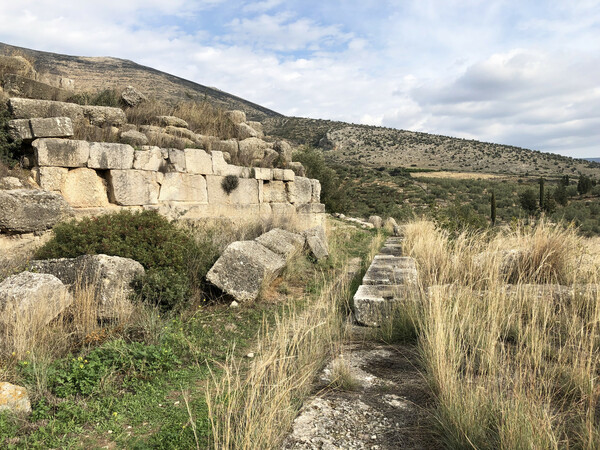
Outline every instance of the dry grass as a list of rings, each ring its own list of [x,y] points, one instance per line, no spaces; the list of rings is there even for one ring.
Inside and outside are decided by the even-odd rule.
[[[455,172],[441,171],[439,172],[425,172],[420,174],[416,174],[412,177],[417,178],[425,178],[448,179],[475,180],[504,179],[509,178],[503,175],[483,173],[463,172]]]
[[[600,386],[597,382],[599,373],[600,303],[597,286],[598,272],[591,269],[595,265],[580,263],[586,243],[574,230],[541,222],[532,227],[520,226],[491,235],[486,233],[460,236],[453,241],[426,221],[406,226],[405,253],[416,258],[421,269],[424,302],[418,323],[420,331],[419,342],[427,375],[437,399],[437,408],[434,413],[442,441],[448,448],[596,448],[600,446],[599,412]],[[556,297],[552,286],[536,287],[529,283],[552,283],[571,286],[584,284],[579,292]],[[426,287],[441,284],[426,294]],[[514,283],[510,289],[505,288],[508,281]],[[515,248],[518,253],[506,253]]]

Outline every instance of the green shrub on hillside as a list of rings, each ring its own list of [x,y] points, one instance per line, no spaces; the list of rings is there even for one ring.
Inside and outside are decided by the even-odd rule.
[[[202,251],[197,248],[195,241],[172,223],[154,211],[133,212],[123,211],[122,212],[60,224],[54,227],[52,239],[37,251],[36,257],[41,259],[58,258],[71,258],[86,254],[103,254],[131,258],[141,263],[147,271],[145,277],[136,284],[143,300],[157,304],[164,308],[172,308],[186,300],[192,288],[188,271],[188,262],[191,257],[196,258]]]
[[[18,163],[21,146],[21,142],[12,140],[9,136],[8,129],[8,123],[11,118],[6,102],[0,97],[0,163],[13,168]]]

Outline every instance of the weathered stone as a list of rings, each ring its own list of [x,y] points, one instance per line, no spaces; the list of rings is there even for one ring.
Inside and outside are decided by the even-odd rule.
[[[19,189],[14,190],[6,190],[0,191],[0,231],[12,233],[24,233],[42,231],[51,228],[58,222],[72,216],[73,211],[62,196],[56,193],[37,190]]]
[[[260,168],[256,167],[258,168],[254,168],[254,177],[258,180],[262,180],[269,181],[273,179],[273,170],[270,168]]]
[[[9,176],[7,177],[0,177],[0,189],[7,190],[16,189],[20,189],[24,188],[24,186],[20,179],[16,177]]]
[[[263,128],[262,123],[255,121],[248,121],[247,124],[256,131],[258,137],[262,139],[264,136]]]
[[[11,97],[23,97],[32,99],[55,100],[62,101],[67,99],[71,94],[64,90],[36,80],[15,74],[4,74],[2,81],[4,91]]]
[[[277,152],[271,149],[267,148],[266,150],[265,148],[265,154],[263,158],[260,162],[260,167],[270,168],[274,166],[279,156]]]
[[[324,204],[316,203],[309,203],[305,204],[299,204],[295,205],[298,213],[309,214],[314,214],[325,213],[325,206]]]
[[[240,302],[255,300],[263,287],[267,285],[280,274],[285,266],[285,259],[281,256],[255,241],[240,241],[230,244],[207,274],[207,280]]]
[[[237,158],[239,150],[238,140],[233,139],[228,140],[220,140],[212,142],[211,147],[211,151],[220,151],[225,153],[229,153],[233,160]]]
[[[83,112],[83,116],[88,119],[91,125],[102,127],[105,126],[120,126],[127,122],[126,116],[122,109],[113,107],[84,105],[86,106],[82,106]]]
[[[302,163],[298,162],[290,162],[289,164],[288,162],[288,167],[293,171],[296,176],[300,176],[302,177],[306,176],[306,171]]]
[[[224,204],[228,205],[241,204],[259,204],[258,181],[254,179],[244,178],[238,178],[238,187],[228,194],[224,190],[222,186],[224,177],[220,176],[207,176],[208,202],[211,204]]]
[[[353,299],[353,307],[355,318],[358,323],[366,326],[375,327],[381,326],[384,321],[390,319],[395,309],[401,306],[402,302],[414,300],[415,290],[407,286],[391,285],[360,285]]]
[[[235,136],[240,140],[246,139],[249,138],[256,138],[258,137],[258,133],[251,127],[248,124],[244,123],[240,123],[235,125]]]
[[[254,161],[259,161],[263,159],[265,155],[265,150],[268,148],[267,143],[260,139],[255,137],[252,137],[239,141],[239,148],[238,159],[242,165],[250,165]]]
[[[403,268],[384,266],[378,266],[372,263],[363,278],[363,284],[368,285],[407,285],[416,286],[418,279],[418,274],[415,268]]]
[[[210,156],[212,157],[212,173],[216,175],[222,175],[224,176],[230,174],[228,170],[228,164],[225,160],[222,151],[212,151]]]
[[[280,168],[274,168],[273,171],[273,180],[282,181],[283,181],[284,175],[283,177],[284,171],[284,170]]]
[[[69,117],[72,121],[81,120],[84,116],[82,106],[77,104],[53,101],[21,98],[11,98],[8,103],[11,112],[14,118],[19,119],[41,118],[62,117]]]
[[[192,149],[188,148],[184,150],[186,171],[189,173],[202,174],[206,175],[209,174],[213,174],[213,161],[211,155],[208,155],[204,150],[198,149]]]
[[[72,303],[72,297],[62,282],[56,277],[52,275],[26,271],[6,278],[0,285],[0,321],[10,325],[30,329],[37,326],[46,325],[55,318]]]
[[[378,229],[383,227],[383,219],[379,216],[373,215],[369,217],[369,223],[373,224],[374,228]]]
[[[183,150],[173,149],[168,149],[168,163],[170,170],[181,172],[186,172],[186,161],[185,154]]]
[[[7,411],[17,414],[27,414],[31,413],[31,405],[26,388],[6,382],[0,382],[0,413]]]
[[[8,73],[17,74],[26,77],[31,78],[35,78],[36,72],[33,66],[27,59],[22,56],[18,56],[0,55],[0,69],[2,73]]]
[[[157,116],[156,119],[159,124],[160,125],[165,127],[170,126],[183,128],[187,128],[189,127],[188,123],[184,120],[180,118],[173,116]]]
[[[160,187],[160,181],[162,181],[162,174],[158,172],[145,171],[139,170],[109,170],[108,175],[109,197],[112,203],[127,206],[146,205],[157,204]]]
[[[146,101],[147,101],[147,97],[132,86],[127,86],[121,94],[121,99],[125,105],[130,107],[134,107]]]
[[[311,201],[313,203],[320,203],[321,185],[319,180],[315,179],[310,179],[311,184],[312,188]]]
[[[79,208],[102,207],[108,206],[109,202],[108,199],[106,182],[103,178],[99,176],[95,170],[86,168],[79,168],[68,171],[64,178],[62,190],[63,195],[67,201],[71,206]]]
[[[119,139],[121,143],[126,144],[133,146],[140,146],[148,144],[148,138],[145,134],[140,132],[136,130],[127,130],[129,131],[124,131],[120,133],[120,137]]]
[[[283,169],[283,181],[289,181],[293,182],[296,179],[295,174],[292,169]]]
[[[128,299],[134,292],[131,285],[135,278],[144,275],[145,271],[140,263],[132,259],[101,254],[95,255],[83,255],[76,258],[65,258],[45,260],[37,260],[30,263],[30,270],[41,273],[53,275],[57,278],[73,292],[79,289],[92,287],[95,297],[99,305],[99,316],[106,318],[113,317],[123,308],[130,309],[131,305]]]
[[[272,251],[284,257],[288,260],[302,251],[305,244],[305,240],[304,236],[284,230],[279,228],[275,228],[255,239],[255,241]]]
[[[382,255],[388,255],[400,257],[402,256],[402,245],[400,244],[387,244],[387,243],[381,248],[380,253]]]
[[[174,172],[170,172],[165,174],[160,191],[159,201],[175,201],[190,202],[207,203],[208,197],[205,176]]]
[[[88,161],[90,152],[90,144],[85,141],[50,138],[36,139],[32,144],[35,153],[35,157],[38,166],[66,167],[70,168],[85,167]]]
[[[49,191],[63,191],[63,186],[65,177],[70,169],[59,167],[36,167],[33,171],[36,183],[44,190]]]
[[[33,118],[29,120],[32,134],[32,139],[41,138],[45,138],[60,137],[64,138],[73,136],[73,128],[71,119],[67,117],[55,117],[53,118]]]
[[[158,171],[163,169],[166,165],[161,149],[158,147],[150,147],[145,150],[136,150],[134,153],[133,168],[139,170]]]
[[[285,183],[282,181],[271,181],[263,183],[263,201],[269,203],[283,203],[287,202],[287,195]]]
[[[226,116],[235,124],[239,124],[245,122],[246,122],[246,115],[243,111],[237,110],[231,110],[225,112]]]
[[[232,175],[236,176],[240,178],[254,178],[252,175],[255,168],[226,164],[225,166],[221,166],[218,173],[222,176]],[[221,160],[225,161],[224,156]]]
[[[296,177],[295,181],[286,183],[286,185],[288,196],[288,201],[293,204],[311,203],[312,197],[312,185],[310,179],[303,177]]]
[[[107,170],[105,169],[131,169],[133,165],[134,153],[134,149],[129,145],[116,143],[90,142],[89,158],[87,166],[90,168]]]
[[[288,164],[292,162],[292,156],[293,150],[289,143],[281,140],[274,143],[274,150],[277,151],[280,157],[280,162],[282,167],[287,167]]]
[[[165,126],[165,132],[174,136],[180,137],[181,138],[185,138],[196,143],[200,142],[198,135],[192,131],[186,128],[171,126]]]
[[[22,140],[27,141],[33,139],[33,134],[31,128],[29,119],[15,119],[8,122],[8,132],[11,139],[16,140]]]
[[[411,257],[399,257],[391,255],[383,254],[378,254],[373,258],[372,265],[380,267],[391,267],[405,269],[412,269],[416,270],[417,268],[415,259]]]
[[[323,259],[329,256],[329,252],[328,243],[324,228],[320,226],[307,229],[302,233],[306,240],[306,244],[310,254],[316,259],[319,260]]]
[[[209,153],[213,150],[222,151],[218,148],[213,148],[213,144],[220,141],[220,139],[216,136],[196,134],[197,140],[198,143],[199,141],[199,148],[203,148],[204,149]]]

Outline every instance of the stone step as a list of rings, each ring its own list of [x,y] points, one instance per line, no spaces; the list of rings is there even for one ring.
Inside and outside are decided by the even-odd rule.
[[[403,238],[401,237],[388,237],[386,240],[385,244],[402,244],[403,240]]]
[[[410,285],[415,286],[418,281],[418,274],[415,268],[404,268],[385,266],[380,266],[372,264],[367,271],[363,279],[363,285]]]
[[[375,256],[371,264],[380,267],[389,267],[405,269],[416,269],[416,261],[411,257],[401,257],[392,255],[380,254]]]
[[[380,251],[379,255],[385,255],[398,256],[398,257],[402,256],[402,247],[399,245],[394,244],[388,245],[386,244]]]
[[[359,323],[366,326],[375,327],[380,326],[385,319],[390,317],[395,307],[406,301],[412,301],[416,295],[416,289],[405,285],[360,285],[353,298],[355,320]]]

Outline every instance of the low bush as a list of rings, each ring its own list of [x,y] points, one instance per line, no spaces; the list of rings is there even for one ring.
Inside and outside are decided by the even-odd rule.
[[[21,145],[21,141],[14,141],[10,138],[8,130],[8,123],[11,117],[6,100],[2,94],[0,94],[0,165],[8,166],[10,168],[16,166],[19,160]]]

